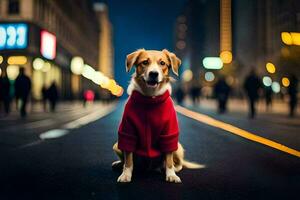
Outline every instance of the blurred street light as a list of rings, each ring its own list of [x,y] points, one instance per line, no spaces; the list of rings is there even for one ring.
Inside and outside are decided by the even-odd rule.
[[[276,68],[274,64],[269,62],[266,64],[266,68],[268,72],[272,74],[276,72]]]
[[[272,85],[272,79],[270,77],[266,76],[263,77],[263,82],[264,86],[268,87]]]
[[[8,65],[7,70],[6,68],[7,76],[10,80],[15,80],[19,74],[19,66],[15,65]]]
[[[23,65],[27,63],[27,58],[24,56],[10,56],[7,61],[9,65]]]
[[[300,45],[300,33],[296,32],[282,32],[281,35],[282,42],[287,45]]]
[[[1,56],[0,56],[0,63],[1,65],[3,61],[3,57]]]
[[[86,64],[85,63],[82,74],[85,78],[92,80],[94,75],[95,70],[90,66]]]
[[[41,70],[44,72],[48,72],[51,68],[51,64],[49,62],[45,62]]]
[[[215,76],[213,72],[206,72],[205,75],[205,80],[209,82],[210,82],[214,81],[215,77]]]
[[[300,33],[295,32],[291,32],[291,34],[292,40],[294,45],[300,45]]]
[[[203,64],[204,68],[209,69],[221,69],[223,67],[223,63],[221,59],[222,58],[216,57],[205,57],[203,60]]]
[[[280,91],[280,84],[279,83],[274,81],[271,86],[274,93],[279,93]]]
[[[287,77],[283,77],[282,80],[282,84],[284,87],[288,87],[290,84],[290,82],[288,78]]]
[[[44,64],[44,60],[40,58],[35,58],[33,62],[33,68],[36,70],[41,70],[43,68]]]
[[[71,61],[71,69],[72,73],[76,74],[77,75],[78,75],[82,74],[84,66],[84,62],[82,57],[80,57],[76,56],[78,57],[73,57]]]
[[[182,74],[182,78],[184,82],[188,82],[192,80],[193,76],[193,72],[189,69],[185,70]]]
[[[232,62],[232,52],[230,51],[223,51],[220,53],[220,57],[223,63],[228,64]]]
[[[284,43],[288,45],[292,45],[293,41],[292,43],[292,37],[290,33],[288,32],[282,32],[281,34],[281,38],[283,42]]]
[[[0,78],[2,74],[2,69],[0,67]]]

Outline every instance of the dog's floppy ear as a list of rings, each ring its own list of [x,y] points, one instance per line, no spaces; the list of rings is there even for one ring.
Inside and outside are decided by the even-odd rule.
[[[173,53],[169,52],[167,49],[163,49],[162,52],[165,53],[170,61],[172,70],[174,73],[174,74],[178,76],[178,69],[181,64],[181,60]]]
[[[134,52],[127,55],[126,60],[126,72],[129,72],[131,70],[132,66],[134,66],[135,65],[138,58],[142,51],[143,52],[146,50],[144,49],[138,49],[138,50]]]

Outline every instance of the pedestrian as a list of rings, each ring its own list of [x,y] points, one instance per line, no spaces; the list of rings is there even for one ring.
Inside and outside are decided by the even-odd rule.
[[[199,83],[195,82],[196,83],[193,83],[190,89],[190,92],[189,90],[192,100],[192,101],[194,105],[198,105],[200,100],[201,92],[201,88]]]
[[[248,97],[249,109],[249,118],[254,118],[256,115],[256,105],[255,105],[259,97],[259,91],[262,85],[260,79],[257,75],[254,69],[252,69],[249,74],[246,78],[244,84],[244,88]]]
[[[181,85],[179,85],[176,90],[175,92],[175,96],[176,100],[179,105],[182,105],[183,101],[185,97],[185,93]]]
[[[16,79],[15,82],[15,93],[16,101],[19,102],[20,100],[20,113],[21,117],[26,117],[27,113],[26,111],[26,107],[28,99],[31,89],[31,81],[29,77],[25,75],[24,67],[19,69],[19,74]]]
[[[225,77],[221,76],[215,85],[214,88],[214,94],[218,102],[218,112],[221,114],[226,112],[227,110],[227,103],[229,95],[231,89],[230,87],[225,80]]]
[[[8,115],[10,111],[10,104],[11,100],[10,91],[10,87],[11,85],[9,80],[7,76],[5,71],[3,71],[2,74],[0,81],[0,100],[1,108],[4,107],[4,111],[5,115]]]
[[[42,97],[43,109],[45,113],[47,110],[47,101],[48,97],[47,93],[47,89],[46,85],[43,85],[41,92],[42,93]]]
[[[298,89],[298,78],[293,74],[291,74],[290,77],[290,85],[288,86],[289,102],[290,111],[289,115],[290,117],[294,117],[295,115],[295,111],[297,107],[297,103],[298,101],[297,97]]]
[[[272,105],[272,98],[273,94],[272,87],[270,86],[266,86],[265,89],[265,99],[266,107],[266,111],[269,111],[271,109]]]
[[[55,112],[56,105],[58,98],[58,90],[55,82],[54,80],[48,89],[47,92],[47,97],[50,103],[50,108],[51,112]]]

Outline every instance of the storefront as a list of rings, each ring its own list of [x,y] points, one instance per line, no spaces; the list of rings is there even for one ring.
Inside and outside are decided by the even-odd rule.
[[[60,97],[63,99],[71,99],[79,95],[73,93],[75,92],[79,93],[81,89],[81,78],[74,79],[71,74],[69,65],[72,55],[70,54],[57,42],[55,34],[39,27],[37,25],[25,22],[0,22],[0,65],[2,73],[6,72],[12,83],[17,76],[20,68],[21,67],[25,68],[25,73],[32,79],[32,96],[34,100],[40,100],[42,97],[42,86],[49,87],[54,81],[59,89]],[[71,89],[71,80],[76,86],[75,90],[73,85]]]

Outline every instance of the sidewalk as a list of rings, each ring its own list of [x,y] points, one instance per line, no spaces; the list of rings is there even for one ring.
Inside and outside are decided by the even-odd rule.
[[[257,104],[257,117],[265,119],[263,120],[294,126],[300,126],[300,106],[298,106],[295,118],[291,118],[288,116],[289,112],[288,102],[284,102],[280,100],[275,100],[270,110],[266,110],[265,102],[261,99]],[[248,104],[246,100],[236,99],[229,99],[228,104],[228,111],[227,115],[239,117],[243,117],[248,118]],[[212,99],[201,99],[200,103],[197,107],[204,111],[208,112],[217,113],[217,107],[218,105],[216,100]],[[184,104],[189,107],[193,106],[191,100],[187,99]]]

